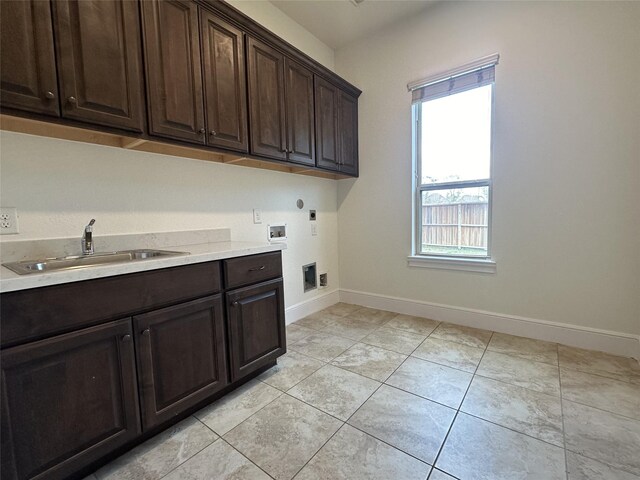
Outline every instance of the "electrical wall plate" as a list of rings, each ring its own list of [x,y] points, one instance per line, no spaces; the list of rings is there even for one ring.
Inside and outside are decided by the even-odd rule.
[[[9,234],[19,234],[18,221],[17,208],[13,207],[0,207],[0,235]]]

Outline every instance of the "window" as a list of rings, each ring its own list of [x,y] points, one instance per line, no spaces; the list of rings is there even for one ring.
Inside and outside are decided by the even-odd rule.
[[[413,258],[488,260],[490,256],[491,198],[492,189],[491,174],[491,143],[494,77],[495,56],[483,64],[461,69],[409,87],[413,95],[414,141],[414,239]]]

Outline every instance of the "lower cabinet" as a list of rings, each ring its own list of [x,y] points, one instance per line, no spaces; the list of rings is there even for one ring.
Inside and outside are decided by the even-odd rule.
[[[0,478],[8,480],[41,480],[74,478],[88,468],[97,468],[113,451],[131,446],[216,397],[273,364],[286,351],[281,256],[279,251],[224,260],[224,282],[222,278],[222,262],[217,261],[0,294],[0,327],[5,343],[0,352]]]
[[[4,350],[1,354],[2,370],[1,478],[6,479],[65,479],[80,468],[100,458],[139,435],[140,429],[133,337],[129,318]]]
[[[143,428],[148,429],[161,423],[182,412],[189,407],[195,405],[228,385],[225,342],[224,322],[221,295],[216,295],[136,316],[133,318],[138,352],[138,366]]]
[[[231,291],[227,293],[227,303],[229,327],[230,365],[231,378],[232,382],[237,380],[276,360],[275,359],[286,352],[285,327],[283,296],[283,283],[281,279],[270,281]]]

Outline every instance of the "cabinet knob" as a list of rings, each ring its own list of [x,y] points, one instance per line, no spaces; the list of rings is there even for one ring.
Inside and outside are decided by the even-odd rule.
[[[72,96],[67,99],[69,103],[73,105],[77,104],[77,99],[74,97]]]
[[[142,335],[145,336],[149,336],[150,334],[150,330],[148,329],[146,329],[142,331]]]
[[[48,99],[53,99],[55,98],[55,94],[51,91],[47,91],[45,94],[45,97]]]
[[[236,307],[240,304],[239,303],[238,301],[234,301],[233,303],[232,301],[232,306],[235,307]]]
[[[203,128],[200,128],[198,131],[199,134],[203,134],[207,131]]]
[[[127,335],[122,336],[121,340],[124,342],[127,342],[131,340],[131,335],[129,334],[125,334]]]
[[[210,133],[211,136],[216,136],[217,134],[218,133],[214,130],[211,130]]]

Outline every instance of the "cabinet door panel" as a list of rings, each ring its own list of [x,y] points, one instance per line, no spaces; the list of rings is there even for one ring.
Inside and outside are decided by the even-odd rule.
[[[228,24],[209,12],[201,9],[201,32],[204,63],[205,102],[208,132],[207,144],[241,151],[248,152],[246,82],[243,32]]]
[[[339,156],[338,133],[337,128],[338,104],[338,92],[337,87],[316,76],[315,81],[316,127],[317,166],[320,167],[333,170],[338,170]]]
[[[229,324],[229,338],[231,366],[231,380],[235,381],[274,361],[279,356],[286,352],[283,292],[283,284],[281,278],[252,286],[239,289],[227,293],[227,304]]]
[[[143,425],[147,429],[173,417],[187,408],[205,399],[228,384],[226,369],[226,357],[222,303],[220,294],[148,313],[134,317],[135,333],[139,351],[138,358]]]
[[[64,478],[132,439],[140,432],[133,342],[130,319],[126,319],[2,351],[2,478]]]
[[[358,175],[358,120],[357,99],[343,92],[340,92],[338,105],[339,159],[339,171],[353,175]]]
[[[315,142],[314,119],[314,96],[313,75],[311,71],[286,58],[285,67],[285,78],[286,86],[285,90],[287,105],[286,111],[287,119],[289,161],[315,166]]]
[[[250,37],[248,41],[248,62],[251,146],[252,153],[286,161],[286,145],[284,87],[284,56],[274,49]]]
[[[143,84],[141,66],[139,13],[136,2],[113,0],[57,0],[54,5],[57,50],[62,102],[62,113],[64,117],[141,132],[143,128]]]
[[[51,9],[49,2],[40,0],[27,0],[23,1],[0,1],[0,75],[1,81],[0,100],[1,106],[50,115],[59,116],[59,109],[57,79],[53,41]]]
[[[142,2],[143,30],[148,100],[150,115],[150,133],[200,144],[205,144],[205,139],[202,80],[198,25],[197,5],[189,1],[181,0],[146,0]]]

